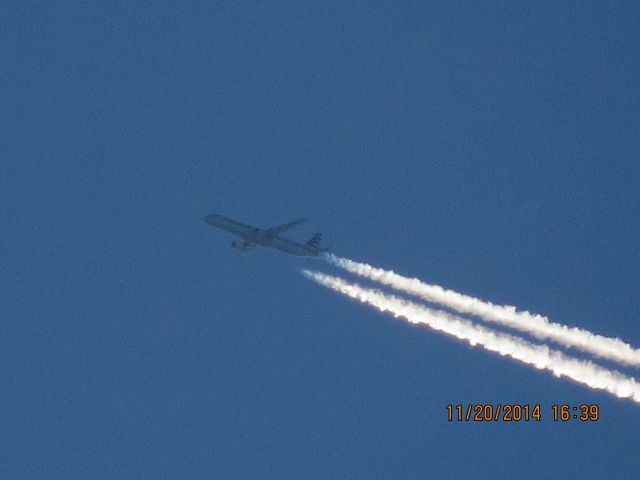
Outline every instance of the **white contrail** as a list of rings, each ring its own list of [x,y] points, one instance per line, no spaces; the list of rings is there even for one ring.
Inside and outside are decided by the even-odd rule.
[[[404,277],[390,270],[386,270],[332,255],[325,256],[333,264],[347,271],[419,297],[427,301],[447,307],[461,313],[469,314],[516,329],[529,333],[540,339],[549,339],[568,347],[573,347],[602,358],[612,360],[625,365],[640,367],[640,350],[617,338],[612,338],[596,334],[586,330],[551,322],[546,317],[526,311],[517,311],[515,307],[497,305],[435,285],[425,283],[416,278]]]
[[[533,366],[538,369],[551,371],[557,377],[566,377],[597,390],[604,390],[620,398],[629,398],[640,404],[640,384],[635,378],[629,377],[617,371],[604,368],[586,360],[577,359],[543,345],[536,345],[518,337],[498,332],[443,311],[434,310],[422,305],[373,289],[369,289],[347,282],[341,278],[303,269],[304,275],[320,284],[359,301],[370,305],[382,312],[388,312],[397,317],[401,317],[414,324],[423,324],[474,345],[479,345],[488,350]]]

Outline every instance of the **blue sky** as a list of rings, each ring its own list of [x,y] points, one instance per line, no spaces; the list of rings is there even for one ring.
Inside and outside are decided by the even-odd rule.
[[[299,269],[333,270],[321,260],[295,258],[261,248],[242,256],[230,248],[231,237],[202,223],[203,216],[215,212],[264,227],[308,216],[289,236],[304,241],[318,230],[337,254],[385,267],[499,303],[507,303],[640,346],[638,218],[640,213],[638,8],[635,3],[494,2],[490,4],[387,2],[163,2],[157,3],[18,2],[2,5],[1,153],[0,346],[0,475],[4,478],[484,478],[630,478],[638,473],[638,406],[537,371],[377,313],[306,281]],[[468,403],[541,403],[545,416],[540,423],[449,423],[444,405]],[[590,424],[552,422],[550,411],[554,403],[599,404],[601,420]]]

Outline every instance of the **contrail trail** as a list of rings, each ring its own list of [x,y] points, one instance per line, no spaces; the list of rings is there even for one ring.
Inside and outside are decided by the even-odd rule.
[[[629,377],[617,371],[604,368],[586,360],[575,359],[545,345],[536,345],[518,337],[498,332],[443,311],[438,311],[374,289],[369,289],[347,282],[341,278],[303,269],[304,275],[322,285],[373,307],[382,312],[390,312],[393,316],[403,318],[414,324],[424,324],[435,330],[451,335],[472,345],[479,345],[488,350],[533,366],[538,369],[551,371],[557,377],[566,377],[597,390],[604,390],[620,398],[629,398],[640,404],[640,384],[635,378]]]
[[[390,270],[382,269],[329,254],[324,257],[333,264],[347,271],[419,297],[427,301],[447,307],[461,313],[471,314],[488,321],[497,323],[529,333],[540,339],[549,339],[567,347],[573,347],[602,358],[612,360],[625,365],[640,367],[640,349],[636,349],[620,339],[603,336],[578,328],[551,322],[546,317],[526,311],[516,311],[516,307],[497,305],[435,285],[425,283],[416,278],[404,277]]]

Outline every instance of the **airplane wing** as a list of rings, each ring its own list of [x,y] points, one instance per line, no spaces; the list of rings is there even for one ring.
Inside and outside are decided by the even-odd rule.
[[[278,235],[306,220],[302,218],[295,221],[285,224],[284,224],[268,229],[268,233],[274,235]]]
[[[247,240],[253,237],[258,229],[241,223],[220,215],[212,214],[204,218],[205,222],[216,227],[230,232]]]

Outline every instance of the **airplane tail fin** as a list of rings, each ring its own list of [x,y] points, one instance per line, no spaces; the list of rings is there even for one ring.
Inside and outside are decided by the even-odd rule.
[[[310,247],[316,250],[319,250],[322,236],[321,233],[316,233],[307,241],[305,245]]]

